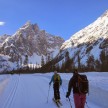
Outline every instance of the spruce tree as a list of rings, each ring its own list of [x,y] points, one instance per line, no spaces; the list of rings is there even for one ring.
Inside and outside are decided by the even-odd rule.
[[[108,71],[108,55],[107,54],[108,52],[104,50],[102,50],[100,54],[101,67],[101,71]]]
[[[79,53],[78,55],[78,70],[81,71],[81,67],[80,58]]]
[[[101,67],[100,69],[101,65],[101,64],[99,60],[97,60],[99,59],[95,60],[95,70],[97,71],[101,71]]]
[[[86,62],[87,64],[88,71],[94,71],[95,62],[94,57],[92,54],[91,56],[89,56]]]
[[[44,57],[42,55],[41,60],[41,66],[44,66],[45,65],[44,61]]]
[[[25,55],[24,65],[26,65],[27,67],[28,63],[28,55]]]

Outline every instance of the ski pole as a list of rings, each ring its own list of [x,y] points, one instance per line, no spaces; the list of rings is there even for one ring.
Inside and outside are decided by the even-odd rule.
[[[48,104],[49,93],[50,89],[50,85],[49,84],[48,94],[47,98],[47,102]]]
[[[72,106],[69,96],[68,98],[70,105],[71,108],[72,108]]]
[[[68,98],[69,102],[71,107],[72,108],[71,102],[69,96]],[[63,87],[62,88],[62,89],[64,93],[65,96],[65,93]]]
[[[87,105],[87,101],[86,100],[86,104],[88,108],[89,108],[88,103]]]

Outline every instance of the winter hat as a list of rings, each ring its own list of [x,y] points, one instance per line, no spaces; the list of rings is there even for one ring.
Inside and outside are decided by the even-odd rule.
[[[54,74],[57,74],[57,71],[54,71]]]
[[[76,69],[75,68],[73,73],[78,73],[78,70]]]

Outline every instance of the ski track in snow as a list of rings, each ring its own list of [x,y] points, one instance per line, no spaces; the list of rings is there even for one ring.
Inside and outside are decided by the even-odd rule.
[[[2,80],[0,84],[0,96],[4,90],[6,86],[9,81],[9,79],[7,78],[3,80]]]
[[[10,75],[7,77],[0,80],[0,108],[56,108],[56,106],[54,102],[52,101],[53,95],[53,84],[52,84],[49,89],[49,82],[51,78],[52,75],[42,74],[23,74],[19,75]],[[108,92],[100,89],[96,87],[95,87],[90,84],[90,92],[88,97],[87,95],[87,103],[84,108],[107,108],[108,104],[107,103],[108,95],[107,97]],[[63,105],[61,108],[70,108],[70,104],[68,99],[66,99],[65,95],[66,95],[68,84],[69,78],[68,80],[64,79],[63,78],[63,83],[61,87],[60,88],[61,101]],[[72,91],[70,97],[72,108],[74,108],[74,103]],[[99,96],[100,95],[95,92],[102,93],[100,94],[101,98],[99,99],[98,100]],[[106,98],[106,101],[102,100],[102,98]],[[49,92],[49,97],[48,95]],[[92,104],[92,107],[91,106]]]
[[[2,108],[10,108],[11,105],[14,99],[15,95],[18,85],[18,81],[19,81],[17,77],[16,76],[14,77],[12,76],[10,80],[12,80],[8,83],[10,84],[8,85],[5,93],[7,93],[3,96],[7,96],[0,99],[1,100],[1,104],[0,105],[2,105]],[[1,107],[0,106],[0,108],[1,108]]]

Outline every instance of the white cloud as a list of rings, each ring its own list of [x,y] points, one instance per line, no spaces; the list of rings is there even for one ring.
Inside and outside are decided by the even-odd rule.
[[[5,23],[6,22],[0,22],[0,26],[3,26]]]

